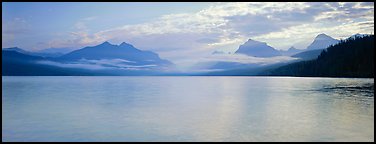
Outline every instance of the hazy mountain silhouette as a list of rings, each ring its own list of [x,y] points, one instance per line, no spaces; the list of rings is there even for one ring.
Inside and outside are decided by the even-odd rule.
[[[309,60],[317,58],[319,56],[323,49],[319,49],[315,50],[310,50],[306,51],[296,54],[295,54],[290,57],[301,58],[303,60]]]
[[[279,51],[268,45],[264,42],[254,41],[256,40],[249,39],[248,41],[241,45],[240,45],[238,49],[235,53],[236,54],[244,54],[249,56],[260,57],[267,57],[280,56],[281,54]]]
[[[160,59],[157,54],[149,51],[143,51],[133,47],[131,44],[123,43],[120,45],[113,45],[107,42],[93,47],[86,47],[69,53],[57,58],[37,56],[35,53],[26,51],[19,48],[8,48],[2,50],[2,60],[3,68],[2,75],[157,75],[163,73],[165,70],[174,69],[174,64],[166,60]]]
[[[5,76],[27,76],[56,75],[89,75],[88,71],[84,72],[84,71],[78,69],[74,69],[64,68],[53,66],[38,64],[37,62],[39,61],[46,60],[46,58],[38,56],[33,56],[21,53],[17,51],[2,50],[2,75]]]
[[[298,49],[296,48],[292,46],[293,47],[291,47],[287,50],[280,50],[281,55],[287,56],[291,56],[298,53],[304,51],[300,49]]]
[[[337,40],[325,34],[321,34],[317,35],[312,43],[308,46],[306,50],[311,50],[322,49],[326,48],[331,45],[335,44],[339,42],[339,40]]]
[[[49,57],[58,57],[63,55],[63,53],[55,53],[40,51],[27,51],[23,49],[17,47],[14,47],[10,48],[5,48],[1,50],[6,51],[15,51],[20,53],[34,56]]]
[[[70,52],[74,50],[73,48],[46,48],[48,49],[37,50],[39,51],[35,51],[33,52],[38,54],[36,55],[47,57],[59,57]]]
[[[160,66],[164,65],[165,66],[172,65],[171,61],[161,59],[156,53],[149,51],[143,51],[136,48],[132,45],[124,42],[119,45],[115,45],[111,44],[109,42],[105,42],[101,44],[96,46],[88,47],[73,51],[60,57],[59,56],[59,60],[68,61],[76,61],[82,59],[90,60],[111,59],[122,59],[130,62],[124,62],[130,65],[139,65],[154,64]]]
[[[14,51],[24,54],[33,54],[30,52],[17,47],[12,47],[10,48],[3,48],[2,51]]]
[[[196,64],[196,72],[192,73],[187,72],[181,75],[255,75],[259,74],[266,75],[314,76],[340,76],[339,72],[346,73],[342,76],[367,77],[372,75],[365,71],[370,70],[363,65],[371,63],[365,62],[371,60],[369,55],[371,52],[369,48],[371,42],[360,39],[370,39],[368,35],[362,34],[356,34],[332,46],[328,41],[335,42],[332,38],[324,34],[320,34],[315,39],[311,45],[304,51],[292,47],[285,51],[277,50],[263,42],[259,42],[251,39],[239,46],[239,49],[233,54],[217,51],[212,52],[212,57],[208,57],[207,61]],[[107,42],[94,46],[85,47],[68,53],[58,57],[44,55],[41,51],[32,52],[16,47],[2,49],[2,53],[3,75],[179,75],[179,73],[171,71],[163,71],[173,69],[175,65],[167,60],[161,59],[155,52],[139,50],[129,43],[123,43],[119,45],[114,45]],[[299,58],[295,60],[287,59],[282,61],[278,60],[281,55]],[[56,51],[47,49],[43,51],[51,54]],[[329,45],[328,49],[315,46]],[[338,66],[346,67],[348,71],[343,70]],[[312,61],[297,62],[310,59]],[[274,60],[266,63],[264,60]],[[361,40],[364,44],[357,42]],[[329,72],[324,72],[327,68]],[[340,69],[338,71],[332,68]],[[353,68],[358,66],[359,69]]]

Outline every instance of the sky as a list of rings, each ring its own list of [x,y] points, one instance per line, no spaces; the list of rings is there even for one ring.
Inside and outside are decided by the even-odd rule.
[[[238,47],[249,39],[265,42],[269,45],[277,49],[285,50],[292,46],[299,49],[305,49],[319,33],[324,33],[337,39],[342,39],[357,33],[366,34],[373,34],[374,28],[374,2],[368,2],[295,2],[291,3],[281,2],[277,3],[267,2],[263,3],[255,2],[248,3],[220,2],[210,3],[192,2],[188,3],[156,2],[143,3],[133,2],[114,2],[110,3],[96,2],[2,2],[2,48],[13,47],[18,47],[31,51],[49,48],[80,48],[97,45],[106,41],[115,44],[127,42],[142,50],[149,50],[157,53],[163,58],[178,64],[192,63],[192,61],[209,55],[214,51],[234,52]]]

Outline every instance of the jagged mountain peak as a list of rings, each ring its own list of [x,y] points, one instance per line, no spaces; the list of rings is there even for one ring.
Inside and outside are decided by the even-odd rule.
[[[249,56],[260,57],[270,57],[277,56],[281,55],[279,51],[268,45],[267,44],[267,43],[254,40],[250,39],[248,39],[248,41],[238,47],[240,48],[234,53],[239,54],[244,54]]]
[[[331,37],[327,35],[328,34],[322,33],[318,35],[317,34],[316,38],[320,38]]]
[[[293,46],[291,46],[288,50],[288,51],[292,50],[296,50],[298,49]]]
[[[134,46],[128,43],[124,42],[123,42],[118,46],[123,47],[134,47]]]
[[[104,42],[98,45],[103,46],[112,45],[114,44],[112,44],[107,41]]]
[[[262,45],[266,45],[266,42],[263,42],[251,39],[249,39],[242,45],[257,45],[255,44]]]
[[[318,35],[317,35],[313,41],[307,48],[307,50],[322,49],[326,48],[331,45],[335,44],[339,42],[339,40],[333,38],[323,33],[322,33]]]

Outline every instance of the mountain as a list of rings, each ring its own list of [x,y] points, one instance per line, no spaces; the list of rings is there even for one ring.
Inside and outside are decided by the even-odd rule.
[[[326,77],[370,77],[368,78],[374,77],[374,35],[369,35],[371,36],[357,37],[354,39],[350,39],[344,40],[337,44],[329,47],[321,52],[318,58],[308,61],[304,61],[291,64],[284,66],[268,71],[263,72],[261,75],[286,76],[303,76]]]
[[[249,68],[256,69],[257,67],[261,67],[266,65],[273,64],[269,61],[275,61],[278,57],[276,56],[282,56],[282,51],[279,51],[268,45],[264,42],[260,42],[252,39],[248,39],[248,41],[243,44],[239,46],[235,53],[231,54],[232,53],[226,53],[222,51],[215,51],[207,58],[214,60],[207,62],[199,62],[190,68],[197,71],[203,70],[220,71],[227,71],[224,73],[229,74],[232,72],[239,72],[235,69],[245,69]],[[299,52],[300,50],[292,47],[287,51],[283,51],[290,54]],[[207,74],[207,71],[204,71],[205,75]],[[277,61],[273,63],[278,63]],[[275,60],[271,59],[276,58]]]
[[[291,47],[287,50],[280,50],[280,53],[285,56],[290,56],[298,53],[303,51],[304,50],[296,49],[296,48],[292,46],[293,47]]]
[[[303,60],[309,60],[316,59],[324,49],[319,49],[315,50],[310,50],[295,54],[290,57],[301,58]]]
[[[20,50],[19,52],[20,49],[14,49],[12,48],[10,49],[6,48],[8,49],[3,49],[2,52],[2,59],[3,61],[10,60],[21,61],[28,62],[37,60],[41,60],[45,58],[42,57],[29,55],[23,52],[21,48],[21,52]]]
[[[53,58],[59,57],[65,54],[61,53],[32,53],[32,55],[44,57],[48,57]]]
[[[73,48],[46,48],[48,49],[44,49],[36,51],[33,52],[34,55],[45,57],[59,57],[70,52],[74,50]]]
[[[51,53],[40,51],[27,51],[23,49],[17,47],[14,47],[10,48],[4,48],[1,50],[6,51],[15,51],[23,54],[35,56],[46,57],[58,57],[63,55],[63,53]]]
[[[317,36],[314,41],[306,50],[306,51],[301,52],[293,55],[291,57],[301,58],[303,60],[310,60],[315,59],[320,55],[322,51],[331,45],[332,45],[330,41],[335,44],[339,42],[341,41],[339,41],[334,39],[324,34],[321,34]],[[366,34],[355,34],[346,39],[353,39],[357,37],[369,36]],[[319,48],[320,43],[324,45],[321,46],[329,45],[328,46]],[[315,47],[319,49],[312,48]],[[328,40],[325,40],[326,39]],[[324,44],[325,43],[327,44]]]
[[[31,52],[27,51],[17,47],[12,47],[10,48],[3,48],[2,51],[14,51],[24,54],[31,54]]]
[[[306,49],[308,50],[292,55],[291,57],[301,58],[303,60],[310,60],[315,59],[321,54],[322,50],[326,49],[327,47],[323,48],[325,49],[320,49],[312,50]],[[366,36],[370,36],[367,34],[355,34],[353,35],[346,39],[346,40],[351,39],[360,38]],[[318,35],[322,38],[327,36],[321,36],[320,35]],[[339,40],[337,43],[340,42]]]
[[[249,39],[248,41],[241,45],[240,45],[239,49],[234,53],[237,54],[244,54],[249,56],[260,57],[269,57],[280,56],[281,54],[279,51],[268,45],[264,42],[254,41],[256,40]]]
[[[2,49],[2,75],[33,75],[37,76],[50,75],[161,75],[168,72],[173,73],[175,69],[174,64],[166,60],[160,59],[158,55],[153,52],[140,50],[127,43],[123,43],[119,45],[113,45],[107,42],[93,47],[86,47],[55,58],[38,56],[31,52],[28,52],[18,48]]]
[[[113,59],[122,59],[126,64],[133,65],[149,65],[166,66],[173,65],[170,61],[161,59],[156,53],[149,51],[143,51],[136,48],[132,45],[124,42],[119,45],[114,45],[109,43],[109,42],[105,42],[101,44],[96,46],[91,47],[87,47],[77,50],[71,52],[58,58],[59,60],[66,61],[75,61],[84,59],[86,60],[90,60]]]
[[[118,69],[87,69],[88,65],[82,64],[67,64],[55,62],[51,61],[50,59],[38,56],[33,56],[25,54],[20,53],[16,51],[12,51],[2,50],[2,76],[95,76],[118,75],[155,75],[160,73],[149,71],[144,71],[142,70],[134,71]],[[47,64],[51,62],[53,64]]]
[[[331,45],[335,44],[339,42],[339,40],[337,40],[325,34],[321,34],[317,35],[312,43],[308,46],[306,50],[311,50],[322,49],[326,48]]]
[[[88,64],[76,62],[72,63],[60,63],[44,57],[27,55],[28,54],[23,54],[16,51],[12,51],[2,50],[2,75],[5,76],[110,76],[114,76],[145,75],[165,75],[165,72],[161,71],[150,70],[144,69],[136,70],[117,68],[109,67],[105,67],[102,65],[92,64]],[[100,69],[92,69],[89,67],[98,68]]]
[[[50,54],[57,53],[66,54],[73,51],[75,49],[71,48],[46,48],[48,49],[44,49],[36,51],[36,52],[41,53],[52,53]]]
[[[44,57],[28,55],[17,51],[12,51],[2,49],[2,76],[44,76],[49,75],[47,76],[58,75],[88,75],[89,71],[85,72],[83,70],[75,69],[63,68],[54,66],[38,64],[38,60],[39,61],[47,60]]]

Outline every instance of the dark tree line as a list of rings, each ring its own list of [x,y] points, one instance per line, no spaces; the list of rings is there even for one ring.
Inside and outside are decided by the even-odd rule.
[[[374,34],[369,36],[350,38],[345,40],[341,40],[338,44],[333,45],[322,51],[318,58],[313,60],[294,63],[271,70],[265,72],[261,75],[286,76],[296,76],[319,77],[374,77]]]

